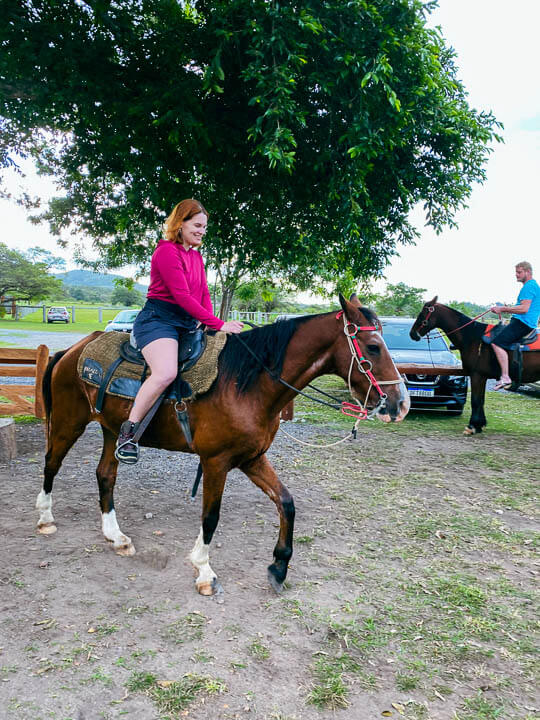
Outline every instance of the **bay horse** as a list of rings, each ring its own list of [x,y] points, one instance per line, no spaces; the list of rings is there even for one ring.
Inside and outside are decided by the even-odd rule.
[[[172,403],[163,403],[142,436],[141,445],[173,451],[193,452],[199,455],[203,473],[202,519],[199,535],[189,557],[197,572],[196,586],[199,593],[209,595],[222,590],[209,563],[209,546],[218,523],[222,496],[227,475],[232,468],[239,468],[276,504],[280,520],[280,529],[268,575],[271,586],[279,592],[285,580],[292,551],[295,510],[292,495],[277,476],[266,455],[279,427],[281,409],[315,378],[325,374],[337,374],[346,381],[359,407],[387,422],[403,420],[409,409],[408,393],[381,336],[377,317],[353,296],[348,302],[340,295],[342,311],[285,320],[229,337],[219,358],[217,378],[208,392],[188,404],[192,439],[192,447],[186,443]],[[113,495],[118,463],[113,454],[120,424],[127,418],[132,401],[107,394],[101,413],[94,410],[98,389],[83,382],[77,374],[77,361],[84,347],[103,333],[94,332],[71,347],[54,355],[44,374],[43,391],[47,423],[47,444],[43,486],[35,505],[39,513],[38,530],[45,534],[57,531],[52,512],[52,483],[66,454],[91,421],[99,421],[103,435],[103,449],[96,473],[104,537],[119,555],[133,555],[135,550],[131,539],[120,530],[115,511]]]
[[[500,367],[492,348],[481,339],[488,329],[488,325],[477,321],[454,309],[437,302],[437,295],[430,301],[425,303],[410,331],[410,337],[414,340],[418,340],[436,327],[441,330],[450,337],[452,343],[460,352],[464,373],[470,377],[471,389],[471,415],[468,425],[464,431],[465,436],[480,433],[487,424],[484,410],[486,383],[488,379],[498,378],[501,372]],[[523,355],[522,382],[530,382],[540,379],[540,351],[525,351]]]

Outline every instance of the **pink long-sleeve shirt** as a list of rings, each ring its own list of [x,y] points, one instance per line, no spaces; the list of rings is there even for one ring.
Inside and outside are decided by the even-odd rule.
[[[198,251],[192,248],[186,251],[182,245],[165,240],[161,238],[151,260],[150,282],[147,297],[151,299],[157,299],[176,304],[197,320],[212,329],[219,330],[225,322],[213,315],[213,309],[207,284],[204,265],[202,257]]]

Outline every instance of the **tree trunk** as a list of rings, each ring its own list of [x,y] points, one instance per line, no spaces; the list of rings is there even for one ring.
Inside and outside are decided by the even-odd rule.
[[[231,308],[233,295],[234,295],[234,288],[228,287],[222,287],[222,297],[219,315],[219,317],[226,322]]]

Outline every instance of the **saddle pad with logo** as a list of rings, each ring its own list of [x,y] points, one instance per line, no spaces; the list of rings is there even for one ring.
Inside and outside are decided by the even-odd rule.
[[[80,378],[88,384],[99,388],[109,368],[120,356],[120,347],[126,340],[126,333],[112,331],[101,335],[86,346],[79,357],[77,370]],[[219,373],[217,367],[219,355],[227,340],[227,334],[219,332],[214,335],[208,335],[206,348],[202,356],[192,368],[182,373],[182,377],[191,387],[193,393],[190,400],[208,391]],[[110,379],[106,390],[107,394],[129,399],[134,398],[141,384],[143,366],[123,360],[115,370]],[[150,374],[149,368],[146,375]]]

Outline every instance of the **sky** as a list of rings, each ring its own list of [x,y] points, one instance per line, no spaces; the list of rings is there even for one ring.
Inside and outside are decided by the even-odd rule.
[[[514,266],[519,261],[528,260],[536,271],[535,276],[540,277],[539,207],[540,153],[540,96],[538,42],[538,28],[540,24],[540,0],[514,0],[511,7],[506,0],[440,0],[439,7],[431,16],[430,25],[440,25],[448,44],[456,50],[459,75],[469,94],[469,104],[477,110],[491,111],[503,125],[504,144],[496,144],[487,165],[487,178],[484,184],[475,186],[466,209],[457,214],[458,229],[444,230],[439,236],[423,225],[421,213],[414,213],[413,220],[422,234],[416,245],[403,248],[384,273],[385,278],[375,284],[375,290],[382,291],[387,283],[403,282],[409,286],[425,289],[425,300],[437,295],[441,302],[468,301],[487,306],[496,302],[513,303],[521,286],[515,281]],[[12,202],[0,198],[0,215],[3,242],[17,250],[40,246],[66,259],[68,270],[77,268],[70,253],[59,248],[45,225],[34,226],[27,219],[26,212]],[[37,177],[27,164],[26,190],[45,199],[55,193],[51,182]],[[12,173],[7,180],[15,195],[22,181]],[[133,268],[126,268],[121,274],[133,274]]]

